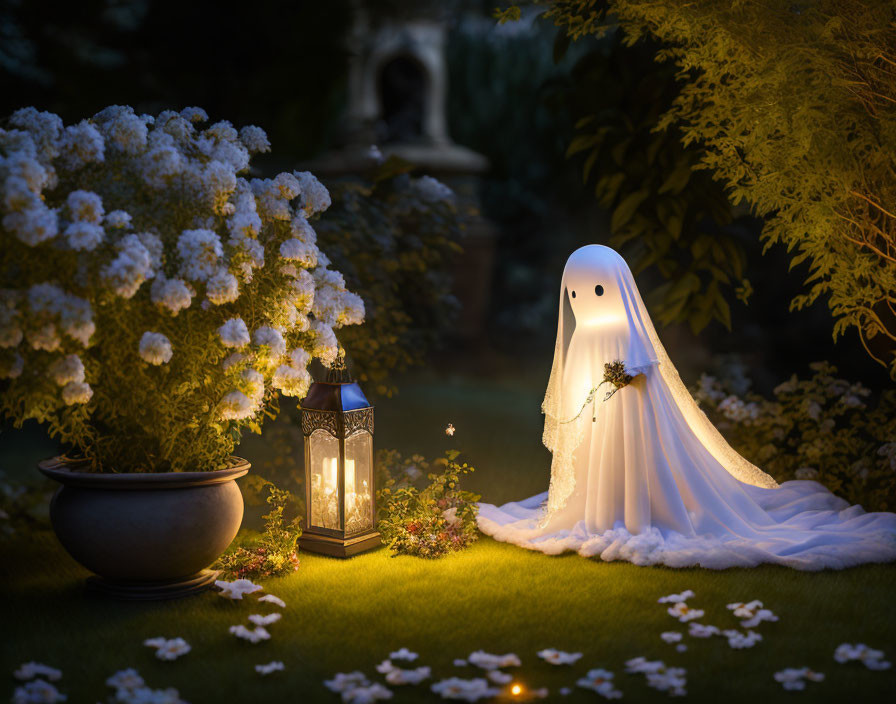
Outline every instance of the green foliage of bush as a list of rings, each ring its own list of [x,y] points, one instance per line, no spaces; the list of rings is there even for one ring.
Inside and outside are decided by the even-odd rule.
[[[610,245],[624,253],[636,274],[653,267],[667,281],[651,290],[648,301],[659,323],[687,322],[696,334],[714,319],[731,328],[729,299],[737,295],[745,299],[749,282],[744,280],[745,254],[731,225],[735,220],[724,188],[706,171],[694,170],[699,161],[699,149],[681,144],[681,135],[674,129],[656,130],[659,121],[678,93],[674,66],[654,63],[655,45],[626,47],[617,33],[576,62],[565,97],[576,120],[576,133],[566,154],[583,158],[583,181],[593,182],[596,199],[610,214]]]
[[[775,388],[773,398],[767,398],[749,391],[749,381],[735,376],[719,379],[703,374],[693,393],[703,409],[737,451],[781,482],[794,479],[818,480],[836,494],[871,511],[896,510],[896,390],[885,390],[872,406],[870,389],[838,377],[836,368],[825,361],[811,364],[812,376],[801,380],[795,375]]]
[[[252,579],[276,576],[290,573],[298,569],[299,564],[297,542],[302,532],[300,527],[301,513],[295,509],[297,505],[292,494],[288,491],[280,489],[270,482],[266,482],[265,487],[267,494],[266,500],[271,510],[263,516],[265,524],[263,531],[256,535],[250,535],[239,541],[240,544],[232,547],[218,560],[215,567],[224,571],[227,577]]]
[[[317,225],[320,246],[346,278],[347,285],[362,292],[366,309],[365,328],[359,332],[340,331],[340,341],[349,353],[355,378],[375,393],[390,396],[396,391],[389,375],[423,362],[426,353],[449,330],[459,308],[452,291],[452,266],[461,250],[462,220],[454,199],[436,186],[430,177],[411,177],[412,165],[394,156],[358,178],[329,182],[333,204]]]
[[[886,366],[896,379],[896,215],[891,204],[896,202],[896,36],[892,3],[887,0],[822,0],[810,4],[778,0],[727,3],[714,0],[553,0],[547,14],[573,37],[605,33],[618,22],[629,45],[649,36],[664,43],[656,58],[674,65],[682,89],[657,127],[677,126],[685,146],[696,145],[700,150],[699,168],[706,169],[726,187],[733,204],[745,202],[766,221],[762,237],[767,246],[782,243],[792,255],[791,266],[807,265],[806,292],[792,300],[792,308],[803,308],[824,297],[834,317],[834,339],[849,329],[856,329],[868,354]]]
[[[464,549],[477,539],[476,518],[479,495],[459,489],[460,477],[474,471],[473,467],[457,461],[458,451],[447,451],[446,456],[430,464],[420,456],[404,458],[395,450],[386,450],[378,452],[376,461],[377,487],[378,527],[384,541],[394,553],[427,558],[439,558],[451,552]],[[435,470],[426,474],[429,484],[418,489],[419,479],[431,468]]]

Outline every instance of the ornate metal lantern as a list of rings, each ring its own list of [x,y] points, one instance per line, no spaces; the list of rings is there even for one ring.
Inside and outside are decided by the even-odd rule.
[[[302,404],[301,412],[305,451],[306,507],[305,526],[299,542],[303,550],[341,557],[348,557],[381,544],[380,536],[375,527],[375,499],[373,469],[373,410],[358,384],[350,379],[341,354],[328,373],[327,382],[314,382]]]

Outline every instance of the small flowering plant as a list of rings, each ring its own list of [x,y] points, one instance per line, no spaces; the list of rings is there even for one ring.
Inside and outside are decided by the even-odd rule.
[[[127,472],[209,470],[223,467],[244,428],[259,432],[263,416],[275,413],[277,393],[303,397],[311,381],[307,367],[313,357],[329,365],[338,355],[337,328],[363,322],[364,306],[318,248],[311,220],[330,205],[329,193],[310,172],[281,173],[272,179],[247,177],[251,155],[271,149],[264,131],[251,125],[238,130],[225,120],[206,126],[207,114],[198,107],[141,116],[128,107],[113,106],[69,127],[56,115],[27,108],[15,112],[0,131],[0,379],[5,379],[0,414],[18,423],[33,417],[89,462],[94,471]]]
[[[810,364],[811,376],[801,379],[795,375],[775,388],[771,398],[750,391],[751,383],[735,363],[722,371],[721,379],[703,374],[693,392],[702,409],[739,453],[767,471],[779,482],[796,479],[817,481],[852,504],[861,504],[867,511],[893,511],[896,503],[896,389],[887,389],[876,395],[863,385],[840,377],[836,367],[826,361]]]
[[[422,474],[416,465],[430,466],[420,458],[414,458],[412,462],[403,461],[400,455],[394,451],[378,454],[378,475],[388,474],[390,478],[382,483],[377,495],[377,504],[379,508],[379,528],[384,540],[395,553],[428,558],[442,557],[451,552],[464,549],[477,539],[476,519],[478,495],[459,489],[460,476],[474,472],[474,468],[465,463],[457,463],[458,451],[452,450],[444,458],[432,463],[443,470],[427,474],[430,484],[419,490],[413,483]]]
[[[297,542],[301,534],[299,515],[293,515],[287,518],[284,514],[287,509],[295,503],[290,492],[278,488],[269,482],[266,486],[268,495],[266,500],[271,510],[263,516],[265,524],[263,532],[236,546],[232,546],[218,561],[217,566],[229,576],[238,579],[252,579],[284,575],[296,571],[299,565]]]

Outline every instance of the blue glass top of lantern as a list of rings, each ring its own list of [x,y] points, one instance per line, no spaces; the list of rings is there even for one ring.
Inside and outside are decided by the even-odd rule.
[[[357,382],[340,383],[324,382],[316,382],[311,385],[308,393],[302,402],[301,407],[318,410],[341,411],[350,411],[370,407],[370,404]]]

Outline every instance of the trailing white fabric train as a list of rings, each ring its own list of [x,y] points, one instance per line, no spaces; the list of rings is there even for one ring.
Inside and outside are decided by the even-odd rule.
[[[606,246],[588,245],[571,254],[563,274],[554,361],[542,409],[545,415],[544,443],[553,454],[549,492],[499,507],[480,503],[479,528],[496,539],[554,555],[570,550],[608,560],[626,560],[639,565],[697,566],[718,569],[771,562],[805,570],[846,567],[863,563],[896,560],[896,513],[865,513],[860,506],[851,506],[814,481],[791,481],[780,484],[735,452],[697,406],[661,344],[628,267],[620,255]],[[635,380],[605,401],[600,385],[606,364],[620,359]]]

